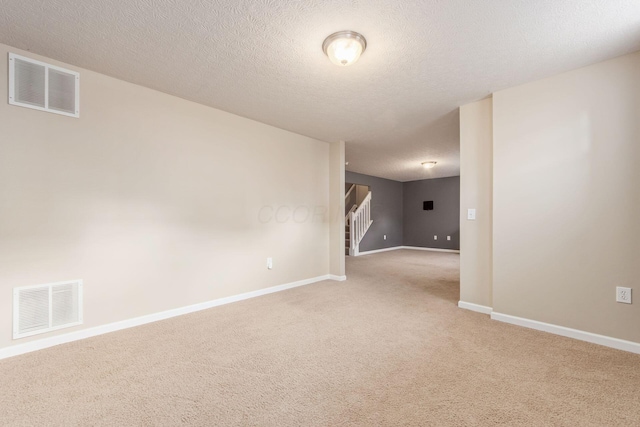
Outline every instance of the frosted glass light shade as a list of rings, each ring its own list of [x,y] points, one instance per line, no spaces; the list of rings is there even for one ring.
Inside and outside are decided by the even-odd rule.
[[[435,161],[429,161],[427,162],[423,162],[422,165],[424,168],[429,169],[430,169],[436,166],[437,162]]]
[[[356,62],[359,58],[366,48],[366,41],[363,36],[358,33],[351,31],[342,31],[335,33],[326,38],[323,44],[323,50],[325,53],[333,63],[339,66],[347,66]]]

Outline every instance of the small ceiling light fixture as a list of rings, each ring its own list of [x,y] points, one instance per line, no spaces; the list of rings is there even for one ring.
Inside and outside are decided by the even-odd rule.
[[[425,169],[430,169],[436,166],[437,162],[435,161],[426,161],[428,162],[423,162],[421,163],[422,165]]]
[[[365,51],[367,44],[365,38],[359,33],[352,31],[339,31],[328,36],[324,41],[322,47],[323,51],[333,63],[339,66],[347,66],[356,62],[360,56]]]

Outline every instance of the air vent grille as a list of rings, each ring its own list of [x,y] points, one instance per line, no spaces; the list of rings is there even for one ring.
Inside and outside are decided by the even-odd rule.
[[[44,66],[25,61],[21,59],[15,58],[14,62],[15,72],[15,101],[37,107],[45,108],[45,81],[46,67]]]
[[[82,280],[24,287],[14,289],[14,322],[13,339],[20,338],[72,326],[82,324]]]
[[[79,117],[79,74],[75,72],[38,61],[10,53],[9,58],[9,104],[75,117]]]
[[[53,69],[49,69],[48,91],[49,95],[49,108],[55,110],[71,114],[75,114],[75,83],[76,79],[74,75],[69,73]]]
[[[50,328],[49,327],[49,288],[34,288],[32,289],[26,289],[20,292],[18,296],[19,300],[17,305],[20,307],[19,314],[18,332],[22,335]]]

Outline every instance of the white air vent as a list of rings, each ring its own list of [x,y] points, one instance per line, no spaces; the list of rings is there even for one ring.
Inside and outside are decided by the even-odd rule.
[[[75,72],[21,56],[9,53],[9,104],[75,117],[79,117],[79,74]]]
[[[13,339],[21,338],[81,324],[83,320],[82,315],[82,280],[15,288],[13,296],[14,324]]]

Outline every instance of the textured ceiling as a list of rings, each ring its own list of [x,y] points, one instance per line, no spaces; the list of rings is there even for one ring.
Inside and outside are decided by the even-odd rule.
[[[640,49],[640,0],[187,0],[0,0],[0,42],[40,54],[325,141],[346,140],[348,170],[403,181],[459,174],[458,107],[500,89],[538,79]],[[367,38],[368,48],[356,65],[341,68],[331,64],[321,51],[322,40],[331,33],[347,29],[358,31]],[[419,162],[436,159],[438,167],[423,171]]]

